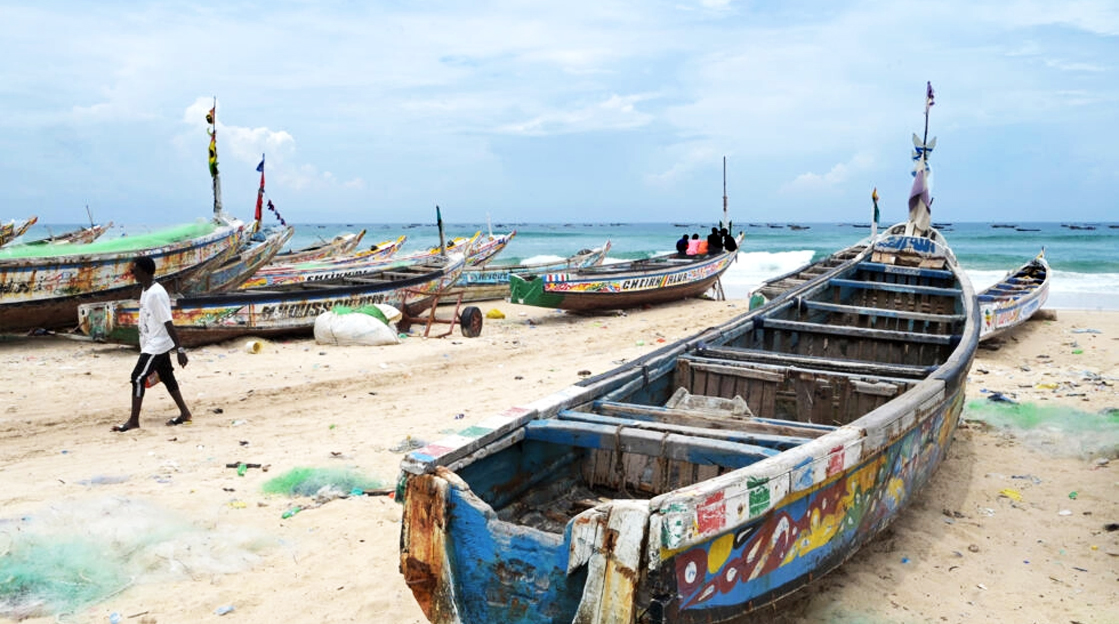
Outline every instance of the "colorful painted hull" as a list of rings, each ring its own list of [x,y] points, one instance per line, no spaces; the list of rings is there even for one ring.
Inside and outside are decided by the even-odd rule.
[[[0,225],[0,247],[23,235],[33,224],[37,222],[37,216],[33,216],[28,219],[20,221],[11,221]]]
[[[48,245],[0,248],[0,331],[22,331],[39,327],[49,328],[75,326],[79,304],[138,296],[139,287],[131,275],[131,262],[136,255],[148,255],[156,261],[157,280],[176,288],[201,271],[206,271],[220,262],[240,245],[245,228],[242,222],[234,220],[190,225],[148,235],[98,241],[77,247]],[[162,241],[157,245],[147,247],[156,239]]]
[[[197,346],[219,342],[247,335],[259,336],[308,335],[312,333],[317,316],[338,306],[356,308],[377,303],[389,304],[395,307],[422,306],[432,296],[449,288],[460,275],[466,260],[460,253],[446,257],[437,256],[418,260],[357,279],[342,279],[261,289],[238,290],[222,294],[176,297],[172,301],[173,321],[183,346]],[[138,345],[138,301],[122,300],[82,306],[79,312],[79,329],[96,340]]]
[[[278,254],[273,260],[272,264],[288,264],[306,262],[347,255],[353,252],[365,234],[365,229],[357,233],[347,233],[339,234],[329,241],[303,249]]]
[[[965,380],[979,340],[978,307],[970,282],[935,229],[928,238],[905,236],[903,223],[865,250],[758,309],[532,403],[511,409],[409,454],[403,462],[397,497],[403,504],[400,569],[429,621],[440,623],[529,622],[703,623],[757,621],[752,614],[832,571],[896,518],[943,462],[963,405]]]
[[[185,283],[179,293],[185,295],[226,292],[237,288],[258,270],[269,262],[283,247],[294,234],[294,227],[284,226],[279,228],[266,230],[247,241],[235,255],[216,268],[201,273]]]
[[[240,285],[241,290],[296,284],[307,282],[318,282],[347,277],[352,278],[387,269],[393,266],[403,266],[411,264],[420,258],[433,257],[436,252],[428,252],[402,257],[394,256],[395,252],[403,243],[406,237],[402,236],[395,241],[384,243],[374,252],[364,252],[330,259],[291,264],[271,264],[260,268]]]
[[[1018,326],[1028,320],[1047,301],[1051,277],[1050,269],[1042,251],[1039,255],[1008,275],[1001,281],[979,293],[978,297],[981,323],[981,341],[996,337]]]
[[[567,271],[600,265],[606,257],[611,245],[608,240],[602,247],[583,250],[565,259],[551,262],[542,262],[527,264],[487,264],[482,266],[468,267],[463,273],[458,285],[464,292],[462,301],[479,301],[508,298],[510,293],[510,275],[515,274],[523,275]]]
[[[519,304],[570,310],[587,310],[625,308],[669,302],[702,295],[711,288],[737,257],[737,252],[726,252],[711,256],[693,256],[681,258],[675,254],[628,262],[602,265],[573,271],[527,275],[514,274],[510,276],[510,301]]]
[[[479,266],[483,266],[504,249],[516,234],[516,230],[512,230],[509,234],[496,236],[490,235],[483,237],[477,232],[473,238],[474,244],[469,253],[467,263],[469,267]]]

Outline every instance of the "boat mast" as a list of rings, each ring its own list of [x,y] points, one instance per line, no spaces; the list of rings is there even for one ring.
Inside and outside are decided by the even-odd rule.
[[[220,177],[218,169],[216,138],[216,96],[214,96],[212,108],[207,116],[207,121],[211,126],[208,131],[210,135],[211,139],[209,150],[209,164],[213,182],[214,214],[215,219],[220,219],[223,213],[222,209]]]
[[[723,214],[722,227],[730,228],[731,227],[728,220],[728,203],[726,179],[726,158],[724,155],[723,160]]]

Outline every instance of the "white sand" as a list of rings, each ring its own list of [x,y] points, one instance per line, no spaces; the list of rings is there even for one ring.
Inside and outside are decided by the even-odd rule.
[[[500,302],[481,304],[482,310],[501,309],[508,318],[487,321],[480,338],[408,339],[401,345],[381,347],[323,347],[308,339],[271,343],[257,356],[244,352],[241,341],[194,350],[188,368],[177,372],[196,424],[172,429],[162,424],[177,411],[161,386],[149,391],[140,430],[117,435],[108,429],[127,418],[133,350],[57,337],[0,340],[0,480],[0,553],[13,552],[32,534],[65,525],[78,539],[107,540],[126,569],[121,592],[59,620],[104,623],[114,611],[126,622],[217,622],[216,608],[231,604],[235,609],[222,622],[423,622],[423,617],[398,572],[399,506],[387,497],[355,497],[331,501],[283,520],[281,513],[299,501],[261,494],[262,483],[294,467],[349,468],[392,486],[403,453],[390,450],[410,436],[423,441],[574,383],[585,370],[595,374],[746,310],[745,301],[715,302],[694,300],[616,316],[582,317]],[[1119,532],[1104,532],[1105,523],[1119,522],[1119,465],[1099,467],[1088,457],[1055,457],[1004,434],[970,426],[958,432],[948,460],[919,499],[888,531],[793,603],[784,605],[785,621],[908,622],[1119,622]],[[1079,379],[1083,369],[1119,378],[1119,314],[1060,311],[1058,322],[1029,322],[998,351],[980,350],[972,370],[969,396],[985,387],[1088,411],[1119,406],[1115,385],[1036,389],[1035,384]],[[270,470],[250,469],[242,477],[226,463],[262,463]],[[56,615],[42,612],[27,621],[53,622]],[[1071,334],[1074,327],[1100,329],[1101,334]],[[1013,489],[1021,501],[998,494]],[[1072,355],[1074,339],[1084,353]]]

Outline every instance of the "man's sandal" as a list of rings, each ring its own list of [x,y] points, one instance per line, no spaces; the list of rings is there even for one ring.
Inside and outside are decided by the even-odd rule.
[[[184,418],[180,416],[169,420],[166,423],[167,426],[188,425],[192,423],[192,418]]]

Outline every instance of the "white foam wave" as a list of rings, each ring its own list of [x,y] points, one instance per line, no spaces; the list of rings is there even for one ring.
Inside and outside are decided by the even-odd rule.
[[[740,252],[736,261],[722,277],[723,288],[728,298],[747,298],[753,290],[766,280],[789,272],[811,262],[815,252],[811,250],[795,250],[778,252]]]

